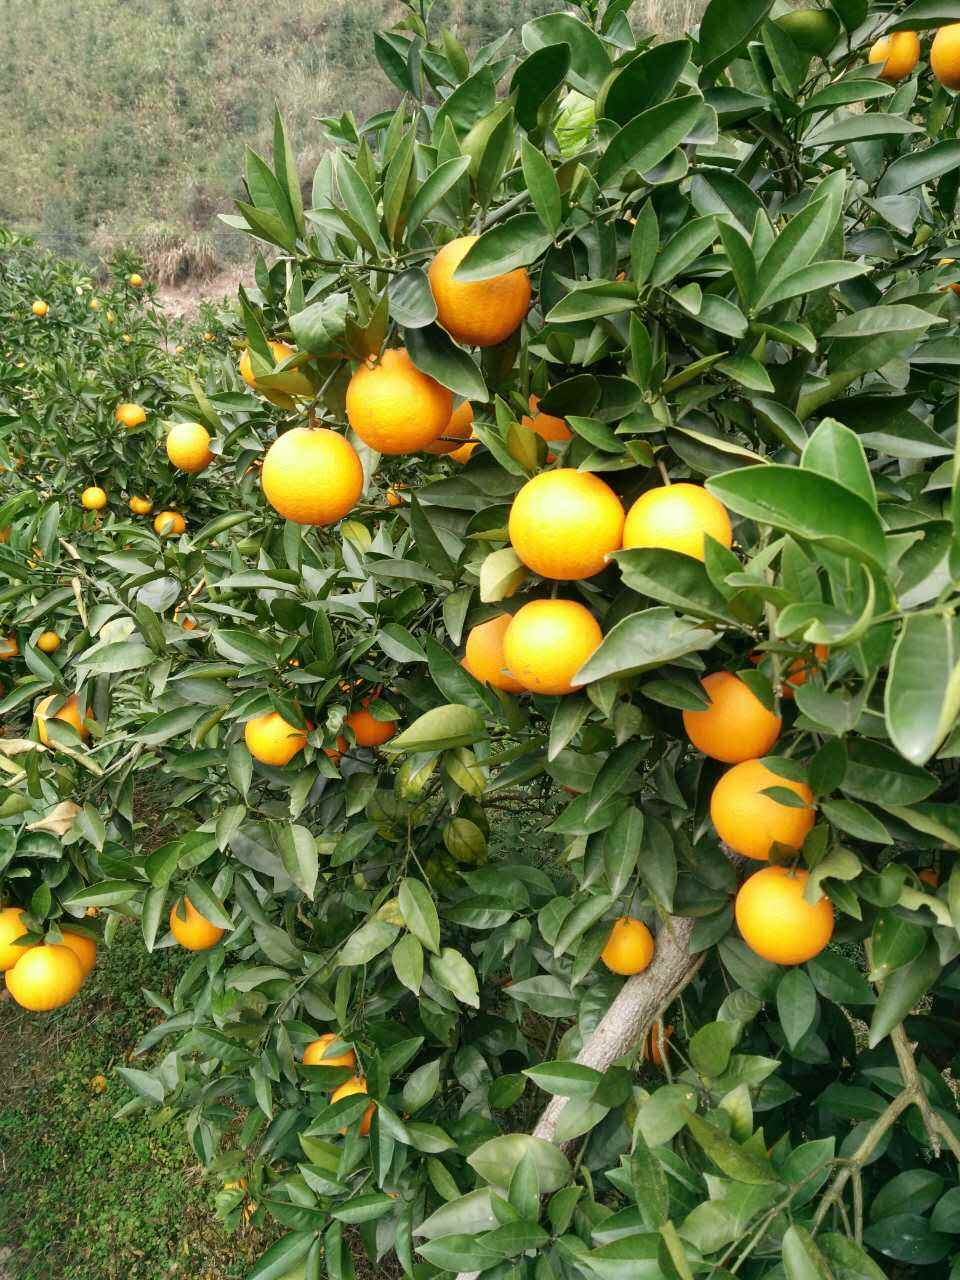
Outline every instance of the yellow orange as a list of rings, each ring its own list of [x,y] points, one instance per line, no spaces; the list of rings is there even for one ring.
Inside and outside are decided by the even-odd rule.
[[[399,493],[394,488],[387,489],[386,498],[387,505],[392,508],[396,508],[402,505],[403,500]]]
[[[431,377],[417,369],[405,349],[388,349],[377,362],[369,360],[353,373],[346,394],[346,412],[351,428],[364,443],[383,454],[397,455],[422,449],[442,434],[452,415],[452,393]]]
[[[265,498],[280,515],[299,524],[320,526],[336,523],[354,507],[363,489],[363,470],[355,449],[345,437],[329,429],[298,427],[286,432],[275,440],[266,453],[261,471],[261,484]]]
[[[174,466],[188,474],[197,474],[204,470],[214,458],[210,448],[210,434],[202,424],[195,422],[174,423],[168,433],[166,441],[166,450],[168,458]]]
[[[53,694],[39,701],[34,712],[40,740],[44,745],[51,745],[47,728],[47,720],[51,718],[71,726],[84,742],[89,736],[89,729],[81,717],[78,696],[72,693],[63,701],[61,706],[49,717],[48,709],[54,701],[60,699],[60,695]]]
[[[148,514],[152,511],[153,503],[151,499],[140,496],[132,496],[129,501],[130,510],[135,514],[142,515]]]
[[[871,46],[867,60],[871,64],[883,63],[879,78],[890,83],[895,83],[910,75],[918,64],[920,53],[920,44],[917,34],[912,31],[902,31],[885,36],[878,40]],[[953,55],[947,53],[949,41],[943,47],[943,64],[945,71]],[[934,74],[940,78],[934,65]],[[931,65],[933,65],[933,54],[931,50]]]
[[[131,287],[138,288],[143,286],[143,278],[137,273],[132,273],[128,278],[128,282]]]
[[[737,853],[756,860],[767,860],[774,843],[794,849],[801,847],[815,820],[812,794],[807,784],[776,775],[759,760],[748,760],[735,765],[724,773],[714,788],[710,803],[711,817],[719,837]],[[782,804],[762,792],[773,787],[790,790],[803,801],[803,807]]]
[[[944,87],[953,90],[960,88],[960,23],[953,23],[941,27],[937,32],[932,43],[930,53],[930,64],[935,77]]]
[[[602,479],[590,473],[565,468],[540,473],[524,484],[514,499],[509,516],[509,536],[515,552],[530,569],[544,577],[560,580],[577,580],[594,576],[604,569],[608,554],[621,548],[624,524],[624,511],[618,497]]]
[[[60,647],[61,641],[60,636],[55,632],[50,629],[41,633],[36,642],[36,647],[41,651],[45,653],[53,653]]]
[[[732,531],[728,514],[724,506],[701,486],[687,483],[678,483],[651,489],[639,497],[628,512],[624,527],[623,548],[646,547],[669,549],[702,560],[704,556],[704,535],[708,534],[728,548],[732,545]]]
[[[790,686],[795,687],[803,685],[811,674],[819,669],[829,656],[829,649],[827,645],[818,644],[813,646],[813,658],[801,657],[794,660],[789,665],[785,683],[782,690],[782,697],[792,699],[794,695]]]
[[[69,948],[75,955],[80,963],[84,979],[89,975],[95,965],[97,952],[96,942],[89,936],[62,929],[63,945]]]
[[[16,906],[0,910],[0,972],[4,972],[13,967],[26,951],[37,944],[31,943],[17,944],[16,940],[27,932],[26,926],[23,922],[24,911]]]
[[[66,946],[53,944],[41,944],[30,949],[6,972],[6,986],[13,999],[22,1007],[32,1011],[45,1012],[62,1006],[75,996],[82,985],[84,976],[80,961],[74,952]]]
[[[32,312],[36,317],[41,318],[45,317],[49,309],[47,302],[41,299],[37,299],[32,304]]]
[[[330,1045],[342,1038],[338,1035],[333,1033],[325,1033],[315,1040],[308,1044],[303,1053],[303,1064],[308,1065],[318,1065],[353,1069],[356,1065],[356,1055],[352,1048],[348,1048],[338,1053],[328,1055],[327,1051]]]
[[[348,713],[343,722],[352,729],[357,745],[363,747],[375,747],[383,744],[396,734],[396,722],[377,720],[365,707]]]
[[[645,924],[637,919],[625,916],[616,921],[601,954],[602,962],[614,973],[625,976],[637,974],[647,969],[653,958],[655,950],[653,937]]]
[[[116,420],[126,428],[131,429],[145,422],[147,415],[145,410],[141,405],[130,402],[123,402],[118,405],[115,414]]]
[[[470,459],[475,451],[479,447],[480,441],[468,441],[468,442],[450,452],[447,456],[452,460],[464,466]]]
[[[366,1094],[368,1090],[365,1080],[355,1077],[338,1087],[331,1095],[331,1105],[344,1098],[359,1094]],[[361,1136],[366,1136],[369,1132],[373,1115],[376,1108],[376,1102],[371,1102],[365,1110],[360,1123],[359,1131]],[[348,1129],[341,1129],[341,1134],[345,1135]]]
[[[478,237],[465,236],[453,240],[439,250],[431,263],[428,273],[430,285],[437,307],[439,324],[459,343],[483,347],[493,346],[504,341],[520,326],[528,309],[531,296],[530,278],[524,267],[482,281],[462,282],[454,278],[455,271]]]
[[[572,438],[572,433],[565,419],[539,411],[539,398],[532,393],[528,400],[530,415],[523,415],[521,419],[521,425],[537,434],[548,443],[556,443],[568,441]],[[548,452],[547,461],[553,461],[555,457],[554,453]]]
[[[473,426],[473,410],[470,401],[464,401],[453,412],[441,435],[424,446],[425,452],[438,455],[455,454],[462,446],[461,442],[470,440]]]
[[[820,953],[830,941],[834,927],[834,913],[830,900],[820,895],[815,905],[810,905],[802,896],[809,877],[805,870],[771,865],[756,872],[745,881],[737,895],[735,905],[736,922],[746,944],[763,959],[780,965],[793,965],[806,962]]]
[[[294,397],[313,399],[315,390],[311,381],[300,368],[285,371],[283,375],[285,385],[283,390],[260,386],[253,373],[251,353],[247,348],[241,355],[239,363],[239,372],[246,383],[270,401],[283,408],[291,408],[295,403]],[[284,342],[276,340],[267,340],[275,362],[278,367],[298,353],[295,348]],[[203,340],[213,340],[213,335],[204,333]]]
[[[555,599],[530,601],[513,616],[503,638],[503,657],[510,672],[528,691],[548,695],[562,695],[572,692],[574,676],[601,643],[602,634],[596,619],[585,607],[574,601]]]
[[[182,514],[176,511],[167,510],[157,514],[153,523],[154,531],[161,536],[181,535],[186,529],[186,522]]]
[[[705,676],[700,683],[710,699],[711,706],[702,710],[684,710],[683,715],[684,727],[692,744],[706,755],[717,760],[732,764],[765,755],[778,739],[781,727],[780,717],[766,709],[744,681],[725,671],[718,671]]]
[[[186,949],[196,951],[210,949],[218,943],[224,934],[224,930],[214,925],[195,909],[189,898],[184,897],[172,906],[169,918],[169,927],[178,943]],[[185,912],[185,919],[177,912],[182,908]]]
[[[81,503],[84,508],[89,510],[100,511],[106,506],[108,500],[106,492],[99,486],[89,486],[83,490],[81,497]]]
[[[462,665],[476,679],[492,687],[512,693],[524,692],[525,686],[506,669],[503,647],[505,634],[513,620],[511,614],[503,613],[472,628],[467,637]]]
[[[248,720],[244,727],[244,736],[247,747],[253,757],[262,763],[275,766],[285,766],[306,745],[307,733],[290,724],[275,710]]]

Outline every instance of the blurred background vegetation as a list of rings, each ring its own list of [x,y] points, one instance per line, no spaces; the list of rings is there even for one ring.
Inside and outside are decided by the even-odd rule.
[[[0,110],[5,121],[3,181],[0,185],[0,223],[37,237],[56,252],[94,260],[125,244],[144,255],[158,277],[187,276],[201,280],[226,263],[249,255],[249,243],[217,220],[236,195],[244,145],[268,149],[274,101],[278,101],[300,150],[301,173],[310,176],[324,145],[318,117],[351,109],[360,120],[397,102],[398,95],[374,62],[371,35],[399,18],[399,6],[388,0],[67,0],[0,0]],[[469,48],[477,48],[536,15],[567,7],[558,0],[436,0],[430,24],[449,25]],[[678,33],[696,22],[703,6],[700,0],[635,0],[635,22],[661,32]]]

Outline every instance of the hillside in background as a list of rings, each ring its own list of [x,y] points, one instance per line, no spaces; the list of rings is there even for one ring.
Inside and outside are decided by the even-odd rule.
[[[83,255],[106,253],[119,243],[130,243],[157,256],[168,246],[178,261],[192,255],[196,269],[250,249],[216,219],[236,195],[244,145],[267,148],[273,104],[279,101],[308,173],[324,146],[318,117],[350,109],[361,119],[396,102],[398,96],[373,59],[370,32],[397,20],[392,0],[113,0],[0,0],[0,104],[5,122],[3,183],[0,187],[0,222],[35,235],[57,251]],[[553,0],[440,0],[431,11],[431,27],[447,24],[473,49],[537,14],[564,7]],[[659,29],[680,30],[696,0],[639,0],[639,21]]]

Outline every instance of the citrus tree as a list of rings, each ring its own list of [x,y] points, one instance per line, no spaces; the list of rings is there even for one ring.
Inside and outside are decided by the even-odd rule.
[[[167,369],[133,449],[113,401],[141,402],[125,384],[94,398],[90,458],[123,448],[129,466],[94,516],[76,505],[85,459],[67,457],[54,494],[8,472],[5,616],[13,682],[0,710],[15,717],[43,697],[35,727],[8,746],[3,848],[10,893],[3,958],[13,998],[47,1008],[79,985],[60,941],[91,906],[110,932],[138,916],[145,944],[196,951],[131,1066],[132,1103],[182,1109],[199,1157],[222,1179],[221,1215],[270,1214],[288,1229],[250,1277],[351,1276],[357,1239],[375,1263],[392,1253],[406,1275],[812,1277],[958,1273],[960,1119],[953,1090],[960,942],[958,743],[956,384],[959,271],[953,237],[960,166],[953,87],[960,84],[959,5],[937,0],[896,8],[852,0],[790,13],[761,0],[711,0],[696,34],[659,44],[633,31],[626,2],[540,17],[472,57],[420,7],[374,41],[381,67],[402,95],[396,111],[359,125],[348,115],[323,122],[331,142],[306,198],[279,118],[271,162],[247,155],[244,199],[228,221],[270,247],[237,309],[238,364],[218,356]],[[55,422],[24,431],[24,379],[4,368],[5,435],[32,456],[50,448]],[[125,516],[131,483],[186,519],[151,525]],[[137,818],[143,795],[162,795],[168,835],[157,847]],[[6,285],[5,304],[26,330],[30,291]],[[71,640],[47,655],[35,630],[57,623]]]

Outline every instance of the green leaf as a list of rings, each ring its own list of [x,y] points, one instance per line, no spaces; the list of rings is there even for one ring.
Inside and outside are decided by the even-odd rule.
[[[729,1063],[731,1053],[738,1037],[738,1031],[734,1023],[715,1021],[701,1026],[689,1042],[690,1061],[695,1069],[701,1076],[715,1078],[723,1075]]]
[[[738,619],[730,612],[725,598],[712,583],[702,562],[680,552],[659,548],[633,548],[614,553],[614,558],[620,567],[625,585],[647,596],[693,617],[737,625]]]
[[[785,1232],[782,1243],[782,1255],[783,1265],[787,1280],[832,1280],[832,1273],[810,1233],[803,1227],[794,1223]]]
[[[412,361],[417,368],[457,394],[474,402],[485,403],[490,397],[477,364],[467,352],[455,344],[446,332],[437,323],[421,327],[405,330],[406,345]]]
[[[960,711],[960,630],[953,614],[929,612],[908,615],[904,620],[891,657],[884,697],[885,722],[893,744],[906,759],[917,765],[924,765],[934,754],[952,728]]]
[[[549,1195],[566,1185],[570,1178],[571,1168],[568,1160],[561,1150],[552,1143],[523,1133],[514,1133],[493,1138],[483,1143],[467,1158],[467,1162],[482,1179],[496,1187],[507,1188],[520,1161],[528,1154],[537,1168],[541,1193]]]
[[[899,195],[923,185],[931,183],[960,166],[960,141],[940,141],[923,150],[911,151],[894,160],[886,170],[876,187],[876,195],[882,197]]]
[[[690,1113],[686,1123],[693,1137],[715,1164],[729,1177],[749,1185],[757,1185],[779,1182],[778,1176],[768,1160],[739,1145],[713,1125]]]
[[[567,45],[570,51],[570,63],[566,78],[574,88],[591,97],[596,95],[610,72],[611,64],[606,46],[587,24],[568,13],[555,12],[524,23],[521,32],[522,41],[525,48],[533,52],[548,46]]]
[[[458,746],[468,746],[484,737],[483,719],[475,709],[461,704],[448,704],[430,710],[419,717],[402,733],[384,744],[383,750],[392,754],[440,750]]]
[[[666,608],[652,608],[635,613],[623,619],[614,626],[594,653],[574,676],[573,684],[581,685],[613,675],[629,675],[659,667],[687,654],[711,647],[718,639],[716,632],[694,626]]]
[[[787,971],[779,982],[777,990],[777,1007],[781,1025],[790,1048],[794,1050],[813,1024],[817,1009],[817,995],[812,983],[806,973],[799,967]]]
[[[287,1280],[294,1267],[307,1256],[316,1238],[315,1232],[294,1232],[283,1237],[271,1246],[247,1275],[245,1280]]]
[[[861,441],[855,432],[833,419],[824,419],[809,438],[803,450],[801,465],[805,469],[835,480],[859,496],[876,510],[878,504],[871,471]]]
[[[550,43],[536,50],[518,64],[511,77],[510,94],[516,94],[516,118],[521,127],[529,132],[536,129],[539,110],[563,81],[570,67],[571,49],[567,43]]]
[[[347,939],[340,949],[337,959],[338,964],[343,967],[350,967],[368,963],[394,942],[399,932],[398,927],[378,919],[371,919],[365,923]]]
[[[414,936],[422,945],[435,954],[439,954],[440,932],[439,916],[432,896],[426,886],[420,880],[406,877],[401,881],[398,894],[400,909],[407,927]]]
[[[481,234],[456,269],[454,279],[460,282],[471,282],[485,280],[532,263],[544,252],[551,242],[551,235],[544,231],[544,225],[537,213],[520,213],[497,224]],[[549,174],[556,187],[556,180],[547,164]],[[559,202],[559,187],[555,195]]]
[[[931,936],[924,949],[914,960],[892,972],[878,998],[871,1022],[869,1036],[869,1048],[874,1048],[907,1016],[937,979],[941,971],[938,945]]]
[[[698,36],[704,80],[713,80],[735,57],[757,30],[771,8],[772,0],[710,0],[700,24]]]
[[[439,956],[430,957],[430,974],[436,982],[454,995],[459,1001],[473,1008],[479,1008],[479,992],[477,976],[473,967],[461,953],[453,948],[445,947]]]
[[[612,187],[628,168],[642,174],[649,173],[679,145],[698,120],[703,104],[699,95],[692,94],[684,97],[675,98],[640,113],[614,135],[602,157],[597,172],[597,181],[602,188]]]
[[[589,1098],[593,1096],[602,1079],[602,1074],[594,1069],[571,1061],[559,1060],[542,1063],[535,1067],[525,1069],[523,1073],[547,1093],[567,1097],[580,1097]]]
[[[521,140],[521,160],[524,179],[541,223],[551,237],[555,236],[561,224],[562,216],[560,188],[552,166],[542,151],[531,144],[525,135]],[[516,219],[508,219],[507,226]]]
[[[394,970],[400,982],[415,994],[419,994],[424,972],[424,958],[422,945],[411,933],[401,938],[394,946],[391,957]]]

